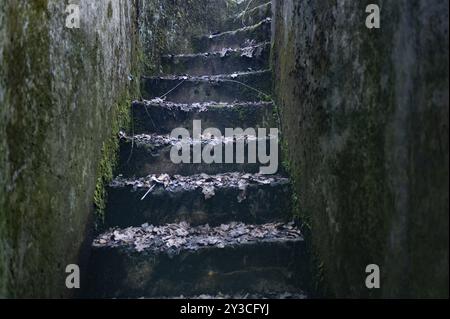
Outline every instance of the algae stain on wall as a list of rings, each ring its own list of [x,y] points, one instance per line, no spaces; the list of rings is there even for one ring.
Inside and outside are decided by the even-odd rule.
[[[310,222],[314,245],[331,295],[343,297],[448,297],[448,250],[448,23],[448,3],[444,1],[379,1],[382,12],[382,29],[369,31],[365,26],[365,7],[370,1],[328,1],[302,2],[274,0],[275,11],[273,55],[277,103],[280,109],[288,162],[295,184],[299,213]],[[382,290],[370,291],[364,286],[365,266],[370,263],[378,263],[382,270]]]
[[[80,249],[92,211],[96,183],[103,147],[127,120],[124,97],[131,97],[137,84],[129,82],[129,75],[138,71],[135,58],[138,44],[133,38],[136,34],[136,8],[126,0],[114,1],[79,1],[82,13],[80,29],[65,29],[65,3],[60,1],[2,2],[0,6],[0,55],[2,67],[0,71],[0,257],[0,297],[47,297],[70,296],[64,285],[66,264],[77,263]],[[113,150],[108,150],[103,156],[112,157]],[[140,78],[137,73],[132,78]]]

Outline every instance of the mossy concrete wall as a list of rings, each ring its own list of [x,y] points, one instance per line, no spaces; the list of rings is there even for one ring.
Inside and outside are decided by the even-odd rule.
[[[277,101],[280,112],[288,166],[295,181],[297,211],[311,227],[313,246],[322,278],[331,296],[346,297],[448,297],[448,156],[449,152],[448,117],[448,0],[355,1],[351,0],[318,0],[314,1],[274,0],[275,19],[274,23],[273,60]],[[374,263],[381,267],[381,289],[368,290],[365,286],[365,266]],[[381,9],[381,29],[366,29],[366,5],[377,3]]]
[[[117,129],[126,110],[120,108],[127,96],[132,84],[129,80],[135,58],[133,42],[136,24],[135,2],[127,0],[70,1],[81,6],[81,29],[65,29],[67,1],[46,0],[32,1],[18,1],[6,0],[0,2],[0,288],[0,297],[64,297],[72,295],[65,287],[65,265],[79,262],[79,253],[93,208],[94,190],[101,168],[102,149],[108,149],[113,129]]]

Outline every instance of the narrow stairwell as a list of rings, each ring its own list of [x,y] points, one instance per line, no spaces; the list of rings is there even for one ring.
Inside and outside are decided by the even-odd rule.
[[[121,137],[121,174],[109,186],[109,198],[105,221],[109,230],[94,239],[87,296],[97,298],[193,298],[201,296],[237,298],[306,298],[306,281],[307,267],[305,243],[301,233],[290,220],[291,198],[289,179],[281,172],[274,175],[259,175],[260,163],[249,163],[247,154],[244,163],[222,164],[173,164],[170,158],[170,150],[177,141],[169,136],[173,128],[182,127],[192,130],[193,120],[201,120],[203,128],[214,127],[222,131],[226,128],[274,128],[273,114],[274,104],[268,100],[272,89],[272,76],[269,67],[271,24],[271,5],[257,0],[254,8],[230,18],[228,25],[233,30],[214,35],[199,36],[192,40],[197,51],[192,54],[163,56],[164,76],[143,78],[143,92],[145,100],[133,103],[134,137],[123,133]],[[202,146],[235,144],[239,141],[212,137],[201,140]],[[255,136],[247,136],[243,142],[247,150],[249,140],[259,138]],[[191,140],[190,150],[199,141]]]

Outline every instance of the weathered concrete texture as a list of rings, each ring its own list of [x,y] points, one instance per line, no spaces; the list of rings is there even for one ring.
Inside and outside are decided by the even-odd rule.
[[[244,70],[249,71],[254,70],[269,69],[270,55],[270,42],[265,43],[240,49],[227,49],[217,52],[182,55],[172,55],[164,56],[162,60],[164,73],[179,75],[188,74],[194,76],[226,74],[230,74]]]
[[[274,46],[273,59],[277,100],[280,110],[290,169],[295,180],[299,212],[311,223],[314,245],[324,269],[324,278],[331,294],[341,297],[448,297],[448,123],[448,0],[432,0],[376,1],[381,7],[381,30],[365,28],[366,6],[374,1],[328,0],[309,1],[275,0]],[[369,291],[365,286],[365,266],[373,262],[381,267],[381,289]]]
[[[282,225],[276,226],[272,224],[259,226],[232,223],[222,225],[214,229],[206,225],[191,229],[188,225],[170,225],[158,228],[151,226],[107,232],[95,241],[92,261],[93,267],[89,275],[89,297],[112,298],[131,298],[188,295],[221,293],[233,293],[244,290],[249,293],[271,293],[297,292],[304,281],[307,273],[307,264],[304,257],[305,253],[304,242],[300,234],[294,229],[289,230]],[[146,246],[145,242],[149,243],[150,247]]]
[[[272,78],[270,70],[260,70],[262,71],[245,72],[221,75],[196,77],[180,76],[152,77],[142,77],[142,93],[144,98],[150,100],[154,99],[167,98],[167,100],[176,103],[202,103],[214,101],[230,103],[238,101],[245,102],[251,102],[267,100],[272,91]]]
[[[268,2],[267,0],[233,0],[237,3],[238,3],[237,7],[239,11],[240,12],[249,11]]]
[[[65,297],[69,295],[65,285],[65,268],[67,264],[78,263],[79,253],[93,206],[93,198],[102,146],[112,133],[111,128],[118,120],[118,100],[128,92],[129,81],[128,77],[132,72],[132,37],[136,19],[133,3],[127,0],[103,1],[80,0],[81,16],[81,29],[65,29],[65,1],[42,0],[38,1],[5,1],[0,3],[0,237],[0,297]]]
[[[144,73],[149,74],[161,73],[160,64],[161,55],[169,53],[174,54],[189,53],[193,52],[191,41],[192,35],[207,34],[211,34],[224,29],[225,18],[229,16],[231,12],[237,12],[237,5],[235,0],[175,0],[171,1],[163,0],[151,0],[149,1],[139,0],[141,9],[140,20],[140,37],[143,44],[145,54],[144,59]],[[207,19],[205,17],[205,12],[210,12]]]
[[[200,53],[205,52],[211,52],[221,50],[224,48],[233,48],[233,49],[246,47],[250,45],[259,44],[264,42],[269,38],[271,26],[271,19],[268,18],[256,24],[235,30],[227,31],[222,33],[211,35],[206,34],[198,37],[194,37],[192,41],[195,51]]]
[[[161,101],[146,101],[142,102],[134,102],[132,106],[134,128],[135,134],[155,132],[159,134],[170,134],[174,127],[182,127],[187,129],[192,133],[194,120],[201,120],[203,128],[215,127],[224,133],[226,128],[232,128],[237,125],[243,129],[254,128],[254,129],[263,128],[269,129],[274,126],[273,106],[273,102],[227,103],[219,103],[215,102],[209,103],[179,104]]]
[[[119,173],[125,176],[146,176],[150,174],[188,175],[192,175],[204,173],[209,174],[215,174],[229,172],[237,172],[258,173],[261,167],[267,166],[259,161],[259,159],[251,160],[252,155],[256,157],[260,145],[262,142],[266,150],[270,150],[270,138],[265,136],[257,138],[257,136],[240,136],[236,138],[231,137],[213,138],[205,137],[201,140],[195,140],[190,137],[188,141],[183,142],[176,138],[172,138],[168,135],[156,135],[136,135],[133,137],[122,137],[120,141],[120,161],[122,164],[118,169]],[[182,165],[173,162],[171,156],[174,147],[179,147],[180,153],[183,148],[191,160],[195,155],[197,151],[194,145],[200,145],[199,151],[212,153],[217,152],[221,154],[220,159],[221,163],[186,163],[189,165]],[[227,163],[225,154],[227,149],[233,149],[233,159],[232,163]],[[242,152],[242,158],[238,157],[238,152]],[[273,139],[272,144],[276,143]]]
[[[272,16],[271,5],[271,0],[266,2],[251,9],[244,10],[240,12],[235,16],[229,19],[227,24],[230,30],[240,28],[257,24],[261,21],[267,18]]]
[[[269,176],[256,174],[230,173],[213,175],[173,176],[175,177],[152,175],[138,179],[125,179],[119,176],[111,183],[109,191],[108,213],[106,217],[106,226],[115,227],[139,226],[145,223],[156,225],[184,221],[194,225],[208,224],[213,225],[234,221],[258,224],[275,221],[287,221],[290,217],[291,205],[290,201],[291,189],[289,180],[278,175]]]

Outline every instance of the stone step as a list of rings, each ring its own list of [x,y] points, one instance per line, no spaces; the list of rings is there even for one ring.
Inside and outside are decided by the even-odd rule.
[[[272,75],[270,70],[247,72],[223,75],[196,77],[183,76],[147,77],[143,77],[142,81],[144,98],[149,100],[164,97],[169,101],[177,103],[185,103],[220,102],[233,102],[238,101],[242,102],[253,101],[258,101],[268,99],[272,89]]]
[[[144,225],[140,227],[123,229],[113,229],[99,236],[94,242],[90,269],[87,282],[89,286],[88,295],[93,298],[134,298],[164,296],[211,294],[235,294],[243,292],[254,294],[261,294],[269,291],[273,293],[294,293],[305,287],[308,270],[305,256],[306,252],[304,241],[300,232],[291,224],[248,225],[236,223],[227,224],[212,228],[207,225],[192,227],[185,223],[160,226]]]
[[[157,225],[184,221],[194,225],[198,225],[206,223],[213,225],[235,221],[257,224],[278,221],[285,221],[291,213],[291,188],[289,179],[276,175],[268,175],[236,173],[223,173],[225,174],[210,175],[204,174],[188,176],[151,175],[137,179],[129,179],[119,176],[108,186],[108,196],[107,213],[105,217],[105,224],[109,227],[121,227],[136,226],[146,223]]]
[[[258,160],[258,149],[261,143],[264,143],[263,155],[272,151],[271,140],[273,147],[278,147],[278,154],[280,154],[279,144],[276,137],[264,136],[260,138],[256,136],[246,136],[214,138],[214,137],[203,136],[199,139],[195,140],[191,138],[182,141],[169,135],[144,134],[132,136],[127,136],[122,134],[120,140],[120,173],[125,176],[146,176],[150,174],[191,175],[204,173],[209,174],[216,174],[228,172],[237,172],[258,173],[261,167],[267,166]],[[214,151],[221,152],[220,161],[218,159],[213,163],[207,163],[203,160],[199,163],[193,163],[195,154],[210,153]],[[189,163],[177,163],[172,160],[171,155],[177,148],[184,149],[184,153],[189,157]],[[226,150],[231,148],[232,160],[227,163],[225,154]],[[237,153],[242,155],[238,158]],[[252,158],[249,157],[249,151]]]
[[[245,27],[257,24],[259,22],[272,17],[272,3],[265,0],[266,2],[253,8],[250,8],[246,10],[242,10],[239,14],[229,19],[226,25],[229,29],[233,29]]]
[[[270,68],[270,44],[268,42],[244,48],[234,49],[224,49],[220,51],[206,53],[175,55],[168,55],[162,57],[163,74],[200,76],[209,75],[230,74],[236,72],[261,70]]]
[[[225,48],[233,48],[233,49],[246,47],[250,45],[270,41],[271,35],[271,18],[267,18],[254,25],[238,29],[217,34],[199,36],[192,39],[192,42],[195,52],[199,53],[206,52],[219,51]]]
[[[273,114],[274,110],[273,102],[224,103],[208,103],[180,104],[156,100],[151,101],[135,101],[132,105],[132,110],[134,122],[134,133],[139,134],[147,133],[168,134],[175,128],[180,127],[186,128],[192,133],[193,123],[194,120],[201,120],[204,128],[214,127],[224,132],[226,128],[230,128],[241,127],[242,129],[253,128],[255,129],[277,127]]]

